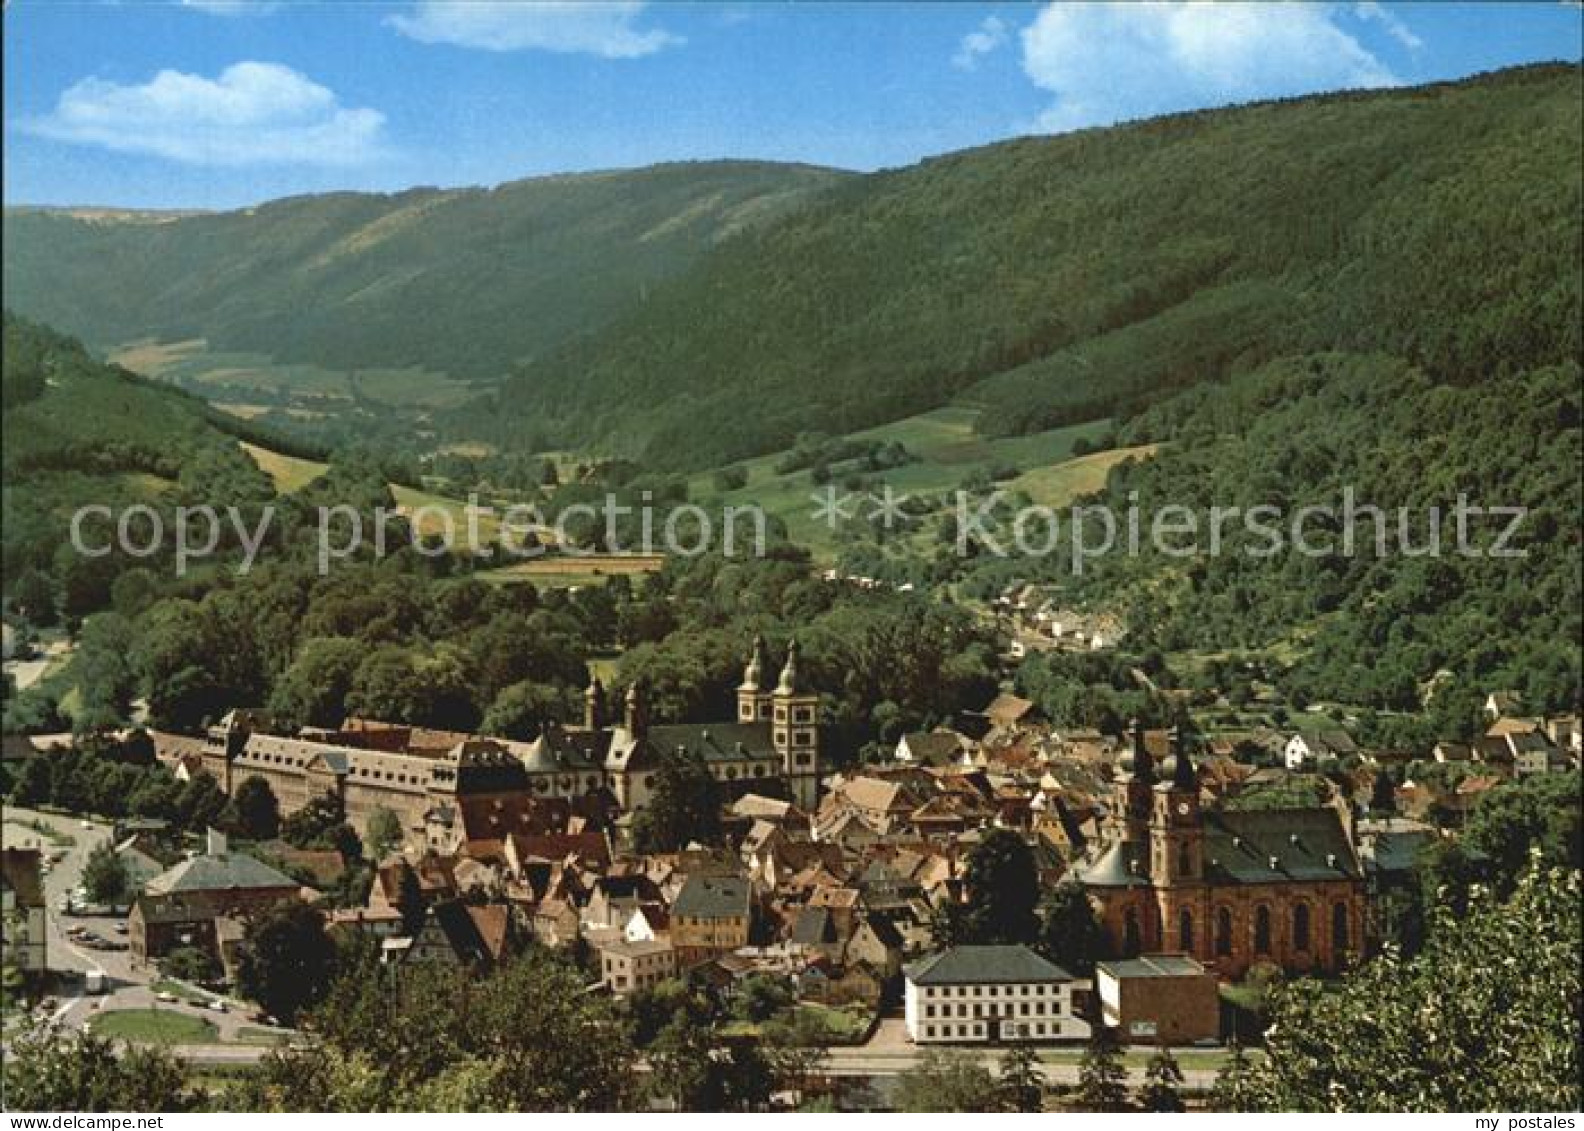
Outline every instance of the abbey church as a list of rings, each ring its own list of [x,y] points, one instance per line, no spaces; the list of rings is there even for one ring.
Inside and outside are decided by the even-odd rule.
[[[1104,843],[1070,873],[1095,901],[1113,953],[1128,957],[1144,953],[1188,953],[1228,977],[1239,977],[1257,962],[1271,962],[1290,972],[1335,971],[1363,950],[1365,877],[1343,813],[1331,807],[1254,810],[1203,809],[1198,778],[1181,733],[1158,769],[1135,722],[1132,752],[1121,758],[1106,819]]]

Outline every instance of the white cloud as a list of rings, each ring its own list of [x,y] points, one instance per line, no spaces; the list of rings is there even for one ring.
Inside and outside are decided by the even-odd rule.
[[[421,42],[446,44],[499,52],[525,50],[591,54],[609,59],[634,58],[649,55],[684,41],[678,36],[657,28],[641,28],[635,25],[646,4],[638,1],[581,3],[550,0],[515,2],[508,0],[420,0],[411,13],[389,17],[388,22],[403,34]]]
[[[280,5],[274,0],[180,0],[180,5],[212,14],[224,16],[259,15],[272,11]]]
[[[1055,103],[1040,117],[1040,127],[1054,132],[1180,110],[1333,89],[1392,86],[1399,82],[1390,70],[1335,23],[1335,7],[1310,3],[1204,3],[1191,0],[1123,4],[1051,3],[1022,34],[1023,68],[1035,84],[1055,96]]]
[[[1354,6],[1354,13],[1360,20],[1379,23],[1386,32],[1403,47],[1411,51],[1417,51],[1423,48],[1424,42],[1396,15],[1375,0],[1363,0]]]
[[[964,37],[952,59],[953,66],[963,70],[974,70],[982,58],[994,52],[1008,42],[1009,30],[1005,22],[996,16],[989,16],[981,23],[978,28]]]
[[[153,155],[188,164],[232,166],[279,163],[330,165],[357,165],[379,155],[384,116],[376,110],[343,108],[334,93],[284,65],[248,61],[229,66],[215,79],[165,69],[142,85],[124,85],[96,78],[84,79],[63,92],[50,115],[23,123],[30,133],[66,142],[98,146],[120,152]]]

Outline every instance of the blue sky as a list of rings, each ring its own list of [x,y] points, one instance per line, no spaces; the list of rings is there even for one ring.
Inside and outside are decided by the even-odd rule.
[[[1531,61],[1580,58],[1583,13],[1577,3],[1025,4],[494,3],[453,0],[321,4],[219,0],[93,2],[12,0],[5,12],[5,199],[7,203],[101,204],[134,207],[233,207],[288,194],[343,188],[390,190],[418,184],[488,184],[530,175],[698,158],[750,157],[874,169],[1025,133],[1056,132],[1176,110],[1328,89],[1411,84]]]

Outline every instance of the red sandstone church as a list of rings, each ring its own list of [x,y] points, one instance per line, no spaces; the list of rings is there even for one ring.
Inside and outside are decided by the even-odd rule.
[[[1167,952],[1189,954],[1228,977],[1239,977],[1256,962],[1271,962],[1290,972],[1335,971],[1364,948],[1365,877],[1342,812],[1332,807],[1239,811],[1202,809],[1198,777],[1181,735],[1158,772],[1136,723],[1132,753],[1122,758],[1106,823],[1106,841],[1071,873],[1096,902],[1113,953],[1123,956]]]

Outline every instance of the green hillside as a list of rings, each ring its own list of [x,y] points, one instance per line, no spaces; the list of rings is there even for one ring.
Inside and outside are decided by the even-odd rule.
[[[1198,522],[1192,558],[1171,553],[1183,538],[1091,559],[1075,572],[1070,555],[942,560],[942,566],[967,577],[964,588],[987,597],[1015,576],[1059,583],[1065,599],[1118,612],[1130,627],[1129,647],[1170,653],[1247,651],[1279,662],[1278,684],[1299,704],[1325,698],[1394,712],[1429,708],[1439,724],[1414,737],[1423,742],[1466,730],[1491,688],[1516,688],[1533,711],[1571,711],[1579,701],[1584,594],[1581,590],[1581,373],[1578,362],[1499,375],[1467,386],[1439,385],[1397,358],[1330,353],[1278,360],[1227,383],[1188,391],[1143,413],[1121,436],[1122,443],[1161,442],[1155,458],[1118,465],[1096,499],[1121,517],[1136,504],[1145,528],[1166,506],[1188,507]],[[1280,546],[1248,528],[1243,516],[1259,505],[1273,508],[1265,525],[1280,529]],[[1220,552],[1208,552],[1211,508],[1239,508],[1224,526]],[[1471,512],[1462,522],[1466,542],[1459,544],[1458,498],[1477,508],[1522,508],[1522,514]],[[1292,525],[1312,506],[1302,537],[1329,553],[1299,553]]]
[[[716,242],[795,207],[806,195],[840,179],[835,171],[770,163],[722,162],[666,165],[634,171],[537,178],[486,189],[415,189],[393,195],[346,193],[291,198],[227,213],[172,215],[8,209],[3,272],[10,307],[102,347],[151,338],[166,342],[206,339],[210,350],[312,364],[332,370],[420,369],[456,377],[491,377],[643,301],[647,289],[674,275]]]
[[[3,507],[3,565],[8,606],[18,601],[18,591],[37,590],[46,576],[68,616],[102,606],[114,576],[134,564],[158,565],[164,558],[87,557],[74,553],[69,541],[71,516],[78,507],[90,504],[118,509],[142,502],[156,508],[167,523],[173,506],[205,503],[246,508],[272,497],[272,486],[204,401],[95,361],[77,342],[6,313],[4,322]]]
[[[981,430],[1016,434],[1135,410],[1173,390],[1310,348],[1345,348],[1392,353],[1454,383],[1571,358],[1579,352],[1581,70],[1549,65],[1415,89],[1315,97],[1165,118],[1109,129],[1014,141],[843,182],[784,221],[736,237],[607,330],[526,365],[470,428],[504,440],[526,419],[560,421],[570,433],[670,467],[706,467],[787,446],[802,431],[850,432],[961,400],[982,407]]]

